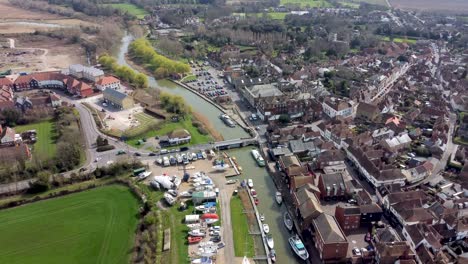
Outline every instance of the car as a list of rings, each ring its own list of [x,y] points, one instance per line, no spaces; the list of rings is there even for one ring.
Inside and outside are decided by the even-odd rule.
[[[210,241],[215,242],[216,243],[221,242],[221,236],[215,236],[211,238]]]
[[[140,156],[142,155],[138,152],[136,152],[135,151],[134,156]]]
[[[156,156],[156,153],[152,152],[148,154],[150,155],[148,156]]]
[[[354,247],[352,251],[356,256],[361,256],[362,255],[360,249],[356,247]]]
[[[98,162],[101,158],[97,157],[98,158],[95,158],[94,162]]]
[[[122,155],[127,153],[123,150],[119,150],[116,155]]]
[[[161,154],[165,154],[169,152],[168,151],[167,149],[161,149],[160,152]]]

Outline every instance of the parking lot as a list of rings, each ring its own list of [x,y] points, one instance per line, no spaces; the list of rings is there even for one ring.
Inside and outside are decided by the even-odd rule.
[[[196,64],[192,64],[192,73],[196,76],[196,80],[186,82],[187,85],[203,94],[209,98],[213,100],[218,97],[229,96],[228,92],[226,88],[226,82],[223,78],[222,73],[216,70],[208,65],[204,65],[200,66]]]

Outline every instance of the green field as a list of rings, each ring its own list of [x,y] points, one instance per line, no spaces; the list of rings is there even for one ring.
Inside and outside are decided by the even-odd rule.
[[[339,3],[342,5],[347,8],[357,9],[361,6],[360,5],[359,3],[352,2],[340,1]]]
[[[415,44],[417,41],[417,39],[409,38],[393,38],[393,42],[398,43],[402,43]],[[385,37],[380,38],[384,41],[390,41],[390,38],[387,36]]]
[[[7,263],[11,264],[18,263],[25,264],[32,263],[36,264],[45,263],[49,264],[58,263],[128,263],[133,245],[137,224],[138,202],[129,189],[123,186],[114,185],[99,188],[49,200],[39,202],[15,208],[0,211],[0,254],[0,263]]]
[[[175,130],[180,128],[185,129],[191,134],[191,140],[190,145],[194,145],[199,144],[206,143],[212,140],[212,137],[209,135],[202,135],[197,129],[197,128],[192,125],[192,117],[188,116],[178,122],[167,121],[163,124],[162,124],[160,129],[152,130],[148,131],[140,136],[133,138],[127,141],[128,144],[135,147],[141,147],[141,145],[138,145],[138,140],[145,138],[150,138],[152,137],[165,135]],[[180,145],[176,147],[184,146],[185,145]]]
[[[135,118],[139,121],[139,125],[135,127],[129,129],[125,131],[125,135],[128,137],[135,137],[139,135],[141,135],[147,132],[154,126],[159,123],[161,121],[145,113],[139,113],[135,115]]]
[[[278,20],[284,20],[285,18],[289,13],[283,12],[270,12],[265,14],[271,19]],[[256,13],[254,14],[258,17],[263,17],[263,14],[265,13]]]
[[[35,129],[37,133],[37,142],[33,146],[33,153],[40,157],[47,159],[55,157],[56,151],[56,138],[57,136],[55,128],[55,123],[51,120],[47,120],[37,123],[31,124],[18,126],[14,127],[16,133],[20,133],[29,130]]]
[[[149,14],[146,10],[145,10],[135,5],[127,3],[117,3],[113,4],[104,4],[128,13],[140,19],[145,18],[143,17]]]
[[[353,2],[358,2],[372,4],[377,5],[388,6],[386,2],[386,0],[356,0]]]
[[[332,6],[328,1],[324,0],[280,0],[280,5],[286,5],[290,4],[295,5],[299,5],[302,7],[308,7],[306,6],[313,7],[332,7]]]
[[[255,253],[254,241],[248,230],[249,226],[248,221],[246,216],[243,212],[243,207],[241,199],[237,196],[233,196],[230,202],[231,216],[232,226],[236,226],[236,230],[233,234],[234,246],[235,256],[240,257],[246,256],[249,257],[253,257]]]

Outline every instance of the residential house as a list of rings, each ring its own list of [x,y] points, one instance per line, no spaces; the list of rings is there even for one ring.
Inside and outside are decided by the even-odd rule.
[[[404,132],[404,134],[396,136],[392,138],[388,139],[384,139],[381,143],[381,144],[384,148],[390,152],[397,152],[403,149],[405,149],[409,147],[412,141],[408,134]]]
[[[389,225],[387,225],[383,228],[377,228],[375,234],[373,238],[373,244],[378,243],[378,242],[383,243],[399,242],[402,240],[401,239],[396,230]]]
[[[344,231],[346,233],[347,231],[359,229],[360,225],[361,214],[359,206],[352,206],[354,205],[347,206],[343,206],[339,205],[335,207],[335,217],[340,226]]]
[[[380,112],[379,108],[377,106],[363,102],[360,102],[357,107],[356,112],[356,118],[359,118],[370,121],[374,121],[376,119]]]
[[[319,176],[318,186],[320,190],[320,198],[327,201],[332,199],[335,200],[344,200],[347,194],[347,190],[344,181],[342,173],[336,173],[332,174],[323,174]]]
[[[387,242],[385,243],[381,242],[377,242],[375,246],[375,260],[377,264],[381,264],[410,263],[415,263],[416,255],[414,251],[411,247],[408,242],[404,241],[397,242]]]
[[[395,132],[392,130],[384,127],[384,128],[377,129],[372,132],[373,144],[375,144],[380,142],[383,140],[389,139],[394,137]]]
[[[404,226],[402,233],[405,238],[410,244],[414,250],[422,244],[423,244],[433,252],[438,252],[442,247],[440,241],[442,238],[432,226],[421,223],[416,223],[418,224],[408,225]]]
[[[291,152],[299,157],[303,157],[308,155],[308,152],[316,147],[314,143],[309,141],[310,142],[305,142],[301,139],[297,139],[299,140],[293,140],[289,141],[289,147],[291,151]]]
[[[313,220],[313,227],[315,234],[314,239],[315,246],[318,250],[320,259],[325,262],[332,260],[339,261],[343,261],[346,259],[348,248],[348,242],[346,236],[341,228],[337,222],[335,217],[322,212],[318,217]]]
[[[422,190],[415,191],[397,192],[389,194],[383,198],[383,204],[384,208],[390,211],[393,215],[400,225],[404,226],[419,223],[424,223],[428,225],[433,224],[436,218],[434,214],[431,210],[424,206],[429,200],[429,198]]]
[[[334,149],[335,150],[331,150],[325,151],[319,154],[315,161],[315,168],[324,170],[327,168],[340,167],[345,166],[345,161],[344,163],[345,158],[343,154],[340,150]]]
[[[299,222],[301,229],[304,230],[308,229],[312,224],[314,219],[323,213],[320,203],[316,195],[317,191],[314,185],[309,183],[297,189],[297,191],[292,193],[293,195],[293,200],[296,211],[296,215],[300,221]]]
[[[9,109],[15,108],[14,107],[14,101],[13,97],[14,97],[13,91],[11,87],[6,85],[1,85],[0,83],[0,110]]]
[[[122,110],[124,109],[128,109],[134,106],[134,102],[132,98],[126,94],[116,90],[110,88],[106,88],[103,92],[103,97],[105,102],[117,108]]]
[[[353,107],[350,102],[344,99],[341,99],[333,97],[328,97],[323,101],[322,105],[322,109],[325,114],[330,118],[334,118],[339,116],[345,118],[352,117],[353,115]]]
[[[282,171],[290,178],[300,175],[308,175],[309,173],[307,167],[302,165],[297,156],[293,155],[289,155],[291,156],[281,156],[278,161],[280,166],[281,171]]]
[[[19,109],[24,112],[25,111],[33,108],[33,104],[32,103],[29,99],[28,97],[24,97],[20,96],[15,99],[15,107]]]
[[[285,101],[280,98],[285,95],[278,88],[276,83],[272,83],[268,84],[261,84],[250,86],[245,86],[242,88],[240,90],[244,97],[249,103],[252,107],[256,108],[259,100],[262,99],[274,100],[278,106],[285,105]]]
[[[97,89],[98,89],[101,91],[103,91],[108,88],[110,89],[114,89],[115,90],[120,89],[120,80],[113,76],[107,76],[100,78],[95,84]]]
[[[430,161],[425,161],[420,165],[413,168],[402,170],[402,173],[406,176],[407,180],[408,183],[412,184],[422,180],[429,176],[432,172],[434,168],[434,163]]]
[[[171,146],[189,143],[191,139],[191,135],[190,134],[187,130],[183,129],[177,129],[165,136],[160,137],[159,142],[160,146]]]
[[[84,65],[79,64],[69,65],[69,74],[79,79],[83,78],[92,82],[97,82],[100,78],[104,77],[104,73],[102,70],[92,67],[82,66]]]
[[[9,127],[4,128],[6,129],[0,129],[0,144],[3,145],[14,145],[18,140],[21,141],[18,137],[14,129]]]
[[[21,160],[29,160],[31,157],[31,153],[27,145],[23,143],[22,143],[12,146],[6,146],[0,147],[0,163],[8,163],[15,162]]]

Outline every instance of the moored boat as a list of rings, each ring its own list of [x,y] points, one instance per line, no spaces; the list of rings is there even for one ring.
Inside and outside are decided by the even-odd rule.
[[[191,244],[197,243],[201,241],[204,238],[200,236],[189,236],[188,239],[188,243]]]
[[[264,224],[262,225],[263,231],[267,234],[268,234],[270,230],[269,229],[269,225],[268,224]]]
[[[258,166],[263,167],[265,166],[265,162],[263,158],[259,152],[258,150],[254,149],[250,151],[252,152],[251,153],[254,159],[258,165]]]
[[[256,190],[252,188],[250,191],[253,198],[257,198],[257,194]]]
[[[283,220],[286,227],[289,231],[291,231],[293,227],[293,221],[289,213],[287,212],[285,212],[283,216]]]
[[[299,235],[294,235],[296,236],[291,237],[288,239],[289,243],[293,250],[301,259],[306,260],[309,258],[309,254],[306,249],[302,241],[298,236]]]
[[[275,195],[276,202],[280,205],[281,205],[282,201],[283,201],[281,192],[277,191]]]
[[[255,205],[258,205],[259,204],[259,200],[260,199],[256,198],[254,200]]]
[[[265,218],[264,214],[261,214],[260,217],[260,221],[262,221],[262,223],[265,219]]]
[[[227,183],[228,185],[230,184],[234,184],[239,181],[237,179],[234,179],[226,181],[226,185]]]
[[[275,250],[271,249],[273,250],[270,250],[270,252],[268,256],[273,263],[277,262],[276,261],[276,254]]]
[[[222,172],[227,170],[230,166],[229,165],[225,163],[220,163],[222,164],[218,164],[212,167],[214,170]]]
[[[248,179],[247,184],[249,188],[253,188],[254,184],[253,185],[253,180],[252,179]]]
[[[165,194],[164,192],[164,198],[167,203],[172,206],[173,205],[175,204],[176,200],[176,198],[170,194],[166,192]]]
[[[193,237],[203,237],[207,234],[202,230],[198,229],[196,229],[189,231],[188,234]]]
[[[265,238],[267,244],[270,249],[273,249],[274,247],[274,243],[273,236],[270,234],[268,234]]]

